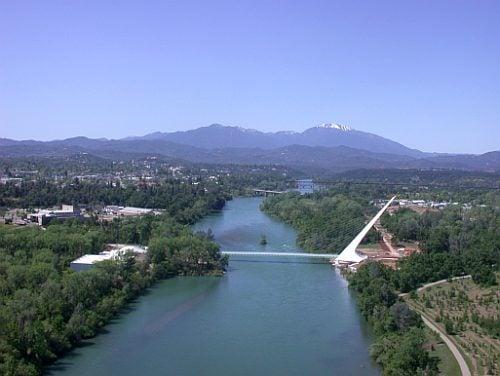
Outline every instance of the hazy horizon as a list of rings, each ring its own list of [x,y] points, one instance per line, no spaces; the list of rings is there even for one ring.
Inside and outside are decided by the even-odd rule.
[[[364,4],[340,1],[315,1],[300,3],[259,1],[217,2],[190,1],[169,3],[154,1],[143,4],[127,1],[116,3],[93,1],[63,3],[30,1],[1,3],[0,8],[0,138],[51,140],[80,136],[114,139],[151,133],[193,129],[215,123],[272,132],[283,130],[301,131],[325,122],[334,122],[391,139],[408,147],[430,152],[481,153],[500,149],[500,22],[500,2],[460,2],[448,0],[436,3],[386,1]]]

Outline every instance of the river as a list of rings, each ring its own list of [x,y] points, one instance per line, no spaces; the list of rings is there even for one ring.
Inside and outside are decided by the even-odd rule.
[[[342,277],[329,265],[301,259],[247,257],[247,260],[232,260],[224,277],[180,277],[160,282],[131,306],[130,310],[108,325],[103,333],[73,351],[50,368],[49,374],[59,376],[148,375],[377,375],[381,372],[370,360],[368,353],[371,338]],[[223,211],[206,217],[195,226],[195,230],[212,229],[222,250],[253,250],[288,251],[297,249],[295,242],[296,234],[292,228],[263,214],[259,209],[261,198],[237,198],[228,202]],[[261,234],[265,234],[268,242],[265,246],[259,244]]]

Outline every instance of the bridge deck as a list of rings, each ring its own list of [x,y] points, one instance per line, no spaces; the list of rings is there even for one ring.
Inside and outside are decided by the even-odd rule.
[[[315,253],[293,252],[271,252],[249,251],[221,251],[221,254],[225,255],[234,256],[259,256],[276,257],[291,257],[314,258],[325,258],[330,259],[335,258],[339,255],[335,254],[319,254]]]

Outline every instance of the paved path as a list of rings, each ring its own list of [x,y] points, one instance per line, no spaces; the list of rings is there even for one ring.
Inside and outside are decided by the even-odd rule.
[[[448,347],[454,356],[458,363],[461,371],[462,376],[472,376],[472,374],[467,363],[462,355],[459,350],[456,344],[451,340],[449,336],[438,327],[436,323],[427,317],[419,310],[415,306],[411,305],[413,309],[420,313],[423,321],[432,331],[437,332]],[[426,284],[416,290],[419,292],[430,287],[438,285],[444,283],[448,281],[448,279],[445,279]],[[450,280],[457,280],[470,278],[472,276],[468,275],[467,276],[455,277]],[[398,295],[402,297],[407,295],[410,293],[404,293]]]
[[[461,372],[462,376],[472,376],[472,375],[467,363],[460,352],[458,348],[452,340],[432,321],[428,319],[421,313],[422,320],[430,329],[439,334],[441,338],[446,344],[453,354],[457,361],[459,365]]]
[[[450,279],[444,279],[437,281],[429,283],[428,283],[417,289],[417,292],[419,292],[428,288],[434,286],[450,281]],[[452,281],[471,278],[471,275],[465,275],[467,276],[463,276],[455,277],[451,278],[451,282]],[[407,293],[400,293],[399,296],[402,297],[403,297],[410,294],[409,292]]]

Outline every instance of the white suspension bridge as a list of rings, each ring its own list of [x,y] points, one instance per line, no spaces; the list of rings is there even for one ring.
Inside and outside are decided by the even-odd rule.
[[[292,252],[270,252],[248,251],[221,251],[221,254],[231,256],[264,256],[275,257],[273,256],[282,257],[290,257],[313,258],[320,258],[329,259],[336,258],[339,254],[322,254],[314,253]]]
[[[257,256],[280,257],[318,258],[334,260],[336,265],[345,264],[353,264],[358,263],[366,258],[367,256],[360,254],[356,250],[360,243],[377,221],[391,204],[396,196],[393,196],[384,206],[365,226],[340,254],[307,253],[301,252],[283,252],[273,251],[269,252],[251,251],[221,251],[221,254],[231,256]]]

